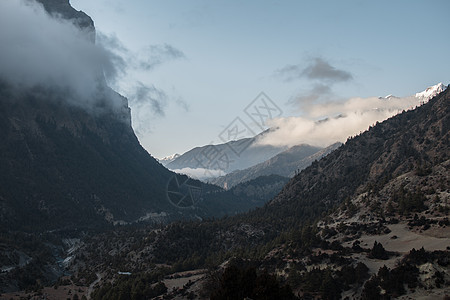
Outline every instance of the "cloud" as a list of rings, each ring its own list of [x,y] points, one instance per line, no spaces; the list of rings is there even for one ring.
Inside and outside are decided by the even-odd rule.
[[[176,104],[180,107],[186,112],[189,112],[190,110],[190,106],[185,100],[180,97],[176,100]]]
[[[75,104],[90,106],[103,90],[105,79],[115,80],[119,72],[116,65],[120,65],[120,59],[104,48],[93,43],[89,32],[82,30],[71,22],[57,17],[50,16],[41,5],[33,1],[18,0],[14,1],[0,1],[0,78],[21,88],[29,88],[35,86],[44,86],[71,92],[68,100]]]
[[[160,65],[166,62],[178,59],[186,58],[185,57],[184,53],[180,50],[168,44],[164,44],[160,45],[152,45],[147,48],[145,52],[145,58],[141,59],[139,65],[142,69],[147,70],[151,70]]]
[[[353,79],[353,77],[351,73],[347,71],[338,69],[329,64],[328,62],[321,58],[317,57],[311,59],[306,67],[302,64],[292,65],[288,65],[276,71],[276,75],[282,78],[287,82],[292,81],[298,79],[305,78],[311,80],[319,80],[317,81],[332,83],[349,81]]]
[[[413,97],[398,98],[392,97],[387,99],[383,98],[371,97],[373,98],[352,98],[342,102],[331,102],[311,105],[307,111],[306,117],[296,117],[278,118],[271,121],[269,126],[275,129],[264,136],[259,142],[260,144],[282,146],[292,146],[304,143],[316,146],[327,146],[335,142],[345,142],[348,137],[354,136],[366,130],[377,122],[383,121],[405,110],[412,109],[420,104],[420,99]]]
[[[166,92],[151,84],[139,82],[134,76],[134,72],[143,68],[151,69],[168,61],[185,57],[183,52],[168,44],[148,46],[143,57],[129,50],[115,34],[107,35],[97,31],[95,44],[91,31],[83,30],[73,23],[55,14],[50,16],[41,5],[31,0],[15,0],[13,1],[0,1],[0,81],[6,81],[16,87],[18,91],[40,86],[63,92],[64,98],[68,103],[80,106],[89,111],[97,111],[105,101],[114,107],[123,108],[123,99],[109,89],[108,85],[115,87],[129,98],[129,104],[132,109],[133,126],[139,136],[150,130],[150,122],[156,117],[165,116],[169,96]],[[185,100],[174,98],[174,103],[187,111],[189,107]]]
[[[161,116],[165,116],[165,109],[167,102],[167,96],[164,91],[159,89],[152,85],[146,85],[138,81],[135,91],[130,100],[133,106],[140,110],[145,109],[150,111],[157,115]]]
[[[101,45],[105,48],[115,52],[121,53],[122,55],[126,55],[130,53],[129,49],[126,47],[114,33],[109,35],[106,34],[101,32],[97,31],[96,38],[97,43]]]
[[[226,174],[223,170],[219,170],[200,168],[184,168],[180,169],[176,169],[170,170],[176,173],[183,174],[190,176],[192,178],[200,180],[205,180],[222,176],[226,175]]]
[[[291,104],[295,104],[300,106],[300,108],[304,109],[308,109],[309,106],[314,103],[328,99],[333,95],[332,90],[330,86],[329,85],[321,84],[315,84],[310,90],[303,94],[299,95],[295,97],[289,101]]]
[[[117,80],[121,79],[127,75],[128,63],[127,65],[126,55],[128,55],[129,51],[115,35],[107,35],[97,31],[96,37],[97,45],[102,48],[105,52],[110,63],[104,66],[103,67],[103,72],[108,84],[115,84]]]
[[[139,81],[130,94],[129,99],[131,109],[133,127],[137,135],[141,138],[147,132],[151,131],[150,126],[155,117],[164,117],[168,100],[168,96],[163,90],[159,89],[153,85],[147,85]]]
[[[327,80],[335,82],[348,81],[353,78],[349,72],[342,70],[337,69],[329,64],[329,63],[320,58],[314,58],[312,63],[305,69],[303,71],[303,75],[310,79]]]

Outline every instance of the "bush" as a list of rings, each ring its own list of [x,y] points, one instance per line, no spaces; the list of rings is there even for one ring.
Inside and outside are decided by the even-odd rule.
[[[382,244],[375,241],[374,244],[373,249],[372,247],[370,254],[369,252],[369,257],[371,258],[378,259],[387,260],[389,257],[388,253],[387,253]]]

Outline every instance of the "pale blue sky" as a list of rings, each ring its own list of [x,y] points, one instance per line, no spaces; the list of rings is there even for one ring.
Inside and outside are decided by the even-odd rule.
[[[130,104],[134,112],[134,125],[142,144],[153,156],[160,157],[177,152],[182,153],[193,147],[220,141],[218,135],[236,117],[245,117],[243,110],[262,90],[283,110],[283,116],[297,116],[303,113],[293,100],[313,94],[315,87],[329,86],[329,90],[316,101],[336,101],[354,97],[384,96],[390,94],[405,96],[413,94],[439,82],[449,83],[450,58],[450,42],[448,38],[450,2],[445,0],[401,1],[226,1],[198,0],[194,1],[108,0],[71,0],[71,4],[78,10],[83,10],[94,19],[97,30],[110,37],[116,37],[129,51],[122,53],[129,65],[127,73],[113,86],[130,99]],[[138,85],[151,87],[153,103],[137,102],[135,90]],[[319,62],[329,73],[314,75],[308,73]],[[142,68],[142,61],[148,62],[147,68]]]

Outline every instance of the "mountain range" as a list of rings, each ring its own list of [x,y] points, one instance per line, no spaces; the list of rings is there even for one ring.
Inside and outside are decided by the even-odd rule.
[[[266,131],[254,137],[235,140],[225,143],[213,145],[212,144],[194,148],[177,157],[165,165],[169,169],[175,171],[184,171],[184,173],[189,174],[189,170],[202,169],[206,171],[206,178],[209,173],[214,174],[226,174],[235,170],[244,169],[265,161],[285,150],[287,148],[269,145],[262,145],[258,142],[268,132]],[[208,177],[217,177],[211,175]]]
[[[370,299],[445,297],[450,293],[449,149],[450,117],[450,90],[440,83],[415,96],[422,101],[421,105],[396,115],[341,143],[324,148],[304,144],[291,147],[263,145],[259,142],[271,129],[251,138],[195,148],[183,154],[156,160],[140,144],[132,128],[130,110],[127,99],[109,88],[102,71],[95,75],[95,91],[84,103],[70,87],[45,83],[29,86],[13,83],[6,77],[0,77],[0,264],[0,299],[29,299],[33,298],[64,299],[242,299]],[[52,18],[70,20],[91,43],[95,43],[95,28],[91,17],[72,8],[68,0],[38,0]],[[173,171],[199,168],[206,172],[220,171],[227,175],[213,180],[216,185],[205,183]]]
[[[450,93],[447,89],[420,107],[402,113],[372,127],[367,131],[350,139],[343,145],[294,176],[276,197],[262,208],[243,214],[218,220],[171,224],[156,232],[151,228],[134,229],[131,235],[129,230],[96,236],[93,241],[81,246],[78,253],[89,254],[91,258],[78,257],[72,268],[88,263],[97,272],[116,278],[114,287],[106,282],[93,294],[95,299],[105,299],[118,296],[124,288],[140,293],[132,287],[144,279],[162,289],[147,292],[170,298],[213,299],[242,298],[267,299],[257,291],[262,291],[273,299],[334,299],[431,298],[444,298],[449,293],[450,271],[448,203],[449,199],[448,188]],[[124,250],[115,252],[113,259],[106,256],[112,249],[109,243],[122,245]],[[118,270],[129,270],[133,275],[127,278],[116,275]],[[132,257],[136,260],[120,258],[134,248]],[[142,237],[149,237],[144,244],[135,242]],[[163,263],[165,269],[154,266]],[[81,269],[80,274],[89,270]],[[149,261],[138,257],[148,257]],[[163,278],[155,276],[162,273]]]
[[[264,162],[255,165],[243,170],[236,170],[224,176],[208,180],[209,182],[225,188],[230,188],[238,184],[261,176],[265,176],[273,174],[290,178],[308,166],[313,162],[320,159],[336,149],[342,144],[340,143],[336,143],[325,148],[315,147],[308,145],[300,145],[291,147]]]
[[[197,147],[181,155],[177,154],[162,159],[159,161],[169,168],[177,172],[189,175],[225,188],[229,188],[239,183],[265,175],[276,174],[281,176],[290,177],[311,164],[314,160],[319,159],[335,149],[339,144],[334,144],[324,148],[304,144],[294,146],[288,149],[284,147],[274,147],[266,145],[262,146],[264,139],[278,129],[271,129],[251,138],[247,138],[222,144]],[[405,99],[412,103],[410,98],[417,98],[422,104],[446,89],[447,87],[440,83]],[[322,119],[316,122],[322,124],[345,116],[341,114],[333,118]],[[388,101],[397,101],[402,99],[392,95],[378,98]],[[234,148],[240,149],[238,145],[244,145],[243,152],[238,155],[233,152]],[[314,148],[317,153],[313,152]]]

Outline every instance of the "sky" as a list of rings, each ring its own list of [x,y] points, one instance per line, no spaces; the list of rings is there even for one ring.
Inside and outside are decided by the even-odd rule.
[[[450,54],[450,41],[446,36],[450,23],[447,14],[450,8],[450,1],[440,0],[416,1],[412,0],[382,1],[245,1],[176,0],[169,1],[135,0],[71,0],[72,7],[85,12],[93,18],[97,31],[97,42],[121,58],[120,72],[108,84],[129,99],[135,131],[142,145],[156,158],[176,153],[182,153],[197,146],[223,142],[232,137],[229,133],[238,125],[248,130],[241,135],[253,135],[272,125],[282,126],[300,118],[316,121],[328,117],[334,117],[340,113],[339,104],[348,111],[350,103],[360,107],[361,101],[391,94],[401,97],[409,96],[439,82],[449,84]],[[274,120],[261,124],[249,110],[261,103],[261,94],[272,109],[265,115]],[[301,143],[301,136],[285,136],[290,127],[285,127],[281,139],[288,139],[289,144]],[[314,108],[326,107],[339,107],[331,111]]]

